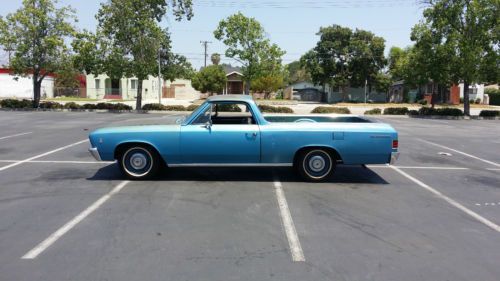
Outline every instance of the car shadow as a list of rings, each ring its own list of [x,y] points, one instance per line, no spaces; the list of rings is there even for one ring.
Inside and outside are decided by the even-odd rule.
[[[156,181],[230,181],[273,182],[276,176],[282,182],[303,182],[303,180],[296,174],[292,168],[246,167],[223,168],[203,167],[190,167],[188,168],[168,168],[153,180]],[[334,176],[327,182],[334,183],[385,184],[389,184],[388,182],[371,169],[360,166],[350,166],[338,165]],[[119,170],[116,163],[101,168],[91,177],[86,179],[93,181],[124,180],[124,177]]]

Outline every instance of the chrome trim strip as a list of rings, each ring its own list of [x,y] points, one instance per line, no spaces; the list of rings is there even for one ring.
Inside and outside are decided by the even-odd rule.
[[[222,164],[214,163],[191,163],[189,164],[168,164],[169,167],[291,167],[294,165],[291,163],[220,163]]]
[[[88,149],[88,150],[93,157],[98,161],[102,161],[97,148],[92,147]]]
[[[400,153],[401,152],[392,152],[391,154],[391,158],[390,163],[391,165],[395,164],[395,162],[399,159]]]

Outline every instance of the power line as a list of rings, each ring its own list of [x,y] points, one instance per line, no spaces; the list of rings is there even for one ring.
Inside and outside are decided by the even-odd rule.
[[[204,47],[204,64],[205,68],[207,66],[207,62],[208,52],[207,53],[208,48],[208,44],[209,44],[213,43],[209,41],[200,41],[200,42]]]
[[[419,1],[413,0],[359,0],[355,1],[351,0],[350,1],[344,0],[310,1],[297,1],[293,2],[287,1],[268,0],[264,1],[246,0],[231,1],[211,0],[199,0],[194,3],[196,6],[210,8],[241,8],[266,9],[270,8],[281,9],[294,9],[298,8],[305,9],[315,9],[338,8],[383,8],[407,6],[417,6]]]

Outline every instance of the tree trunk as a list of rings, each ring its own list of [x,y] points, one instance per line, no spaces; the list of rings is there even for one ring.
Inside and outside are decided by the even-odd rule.
[[[431,108],[434,108],[435,106],[435,101],[436,103],[435,96],[435,84],[433,81],[432,86],[431,101]]]
[[[250,82],[251,84],[250,80],[247,80],[245,83],[245,95],[249,95],[250,93],[250,85],[251,87]]]
[[[40,103],[41,95],[41,81],[38,81],[39,77],[38,75],[34,74],[33,77],[33,89],[34,93],[33,98],[33,108],[38,108]]]
[[[464,100],[464,113],[466,116],[470,116],[470,109],[469,92],[469,82],[465,81],[464,82],[464,92],[463,96]]]
[[[138,80],[137,94],[136,101],[136,110],[141,110],[142,108],[142,92],[143,80],[139,79]]]

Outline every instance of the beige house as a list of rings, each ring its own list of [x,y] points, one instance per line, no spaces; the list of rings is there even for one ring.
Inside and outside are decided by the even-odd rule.
[[[86,75],[87,87],[87,97],[94,99],[107,99],[130,100],[136,100],[138,84],[138,79],[133,77],[130,78],[110,79],[105,73],[97,76],[91,75]],[[166,82],[162,79],[161,83],[162,89],[161,93],[163,98],[179,99],[186,100],[194,100],[200,98],[200,92],[196,91],[191,85],[191,81],[184,79],[178,79],[172,82],[168,80]],[[150,99],[151,100],[158,99],[159,91],[159,82],[157,77],[149,76],[147,80],[143,80],[143,99],[146,100]]]

